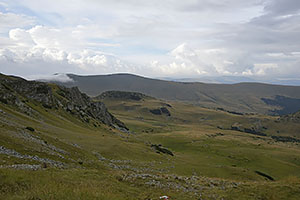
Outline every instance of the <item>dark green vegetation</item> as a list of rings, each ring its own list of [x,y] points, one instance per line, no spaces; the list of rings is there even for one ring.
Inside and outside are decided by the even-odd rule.
[[[230,113],[226,110],[209,109],[185,103],[160,100],[140,94],[130,93],[109,92],[92,99],[81,93],[76,89],[69,89],[52,84],[30,82],[14,77],[0,76],[0,96],[2,100],[0,104],[0,199],[144,199],[159,199],[159,196],[168,195],[175,199],[299,199],[300,193],[300,132],[299,113],[279,117],[249,114]],[[151,110],[162,110],[166,109],[171,114],[154,114]],[[105,103],[108,109],[99,100]]]
[[[300,99],[295,99],[287,97],[276,95],[274,99],[270,99],[262,98],[262,99],[266,104],[276,106],[283,108],[279,110],[276,109],[273,111],[275,115],[276,114],[283,115],[291,113],[294,113],[296,109],[296,111],[300,110]]]
[[[76,86],[83,92],[92,96],[96,96],[103,92],[112,90],[138,92],[154,97],[171,101],[178,101],[187,102],[210,108],[222,108],[229,111],[244,113],[254,113],[278,115],[293,113],[300,109],[299,103],[300,101],[300,86],[288,86],[272,85],[257,83],[221,84],[189,83],[166,81],[146,78],[134,75],[128,74],[98,75],[92,76],[81,76],[69,74],[68,76],[74,80],[75,82],[61,83],[69,87]]]

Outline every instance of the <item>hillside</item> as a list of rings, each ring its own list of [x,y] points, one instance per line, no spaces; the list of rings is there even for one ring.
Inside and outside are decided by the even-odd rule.
[[[106,200],[157,199],[161,196],[166,195],[178,200],[197,199],[248,199],[298,199],[300,183],[300,124],[292,120],[281,120],[282,117],[235,113],[227,110],[202,108],[189,103],[161,100],[140,93],[109,91],[95,98],[91,98],[74,88],[69,89],[65,87],[1,75],[0,82],[0,199],[102,199]]]
[[[131,127],[132,122],[139,124],[147,121],[146,119],[156,122],[152,127],[152,128],[160,122],[162,127],[157,127],[160,131],[164,131],[165,123],[171,123],[173,127],[184,123],[187,127],[190,124],[208,126],[211,128],[218,130],[233,130],[254,135],[270,137],[275,136],[286,137],[292,137],[296,140],[300,139],[300,126],[299,122],[300,116],[300,112],[295,113],[278,117],[276,116],[269,116],[257,114],[245,114],[237,112],[234,112],[219,108],[215,109],[209,109],[196,106],[192,104],[173,101],[166,101],[149,97],[150,96],[143,95],[142,97],[140,93],[129,92],[107,91],[92,99],[103,101],[108,106],[109,110],[125,122],[129,126],[131,130],[135,130],[138,126]],[[140,99],[132,98],[125,98],[132,96],[140,96]],[[128,122],[127,118],[134,119]]]
[[[68,76],[74,80],[73,82],[61,83],[69,87],[77,86],[81,91],[91,96],[96,96],[105,91],[113,90],[120,91],[126,91],[139,92],[147,95],[166,100],[188,102],[202,106],[212,108],[225,108],[223,109],[239,112],[254,112],[264,114],[280,115],[289,114],[300,110],[300,87],[294,86],[288,86],[272,85],[256,83],[222,84],[189,83],[166,81],[146,78],[134,75],[128,74],[98,75],[96,76],[81,76],[70,74]]]
[[[107,125],[115,127],[122,129],[126,129],[126,126],[120,121],[110,114],[107,110],[104,104],[100,102],[94,102],[86,95],[82,93],[75,87],[70,89],[65,87],[38,82],[32,81],[27,81],[21,78],[15,77],[8,77],[0,74],[0,101],[5,104],[15,106],[21,111],[30,116],[35,117],[36,112],[29,106],[34,105],[37,103],[41,104],[45,109],[50,109],[61,110],[70,113],[83,121],[89,122],[93,119],[96,125],[97,122],[101,122]]]

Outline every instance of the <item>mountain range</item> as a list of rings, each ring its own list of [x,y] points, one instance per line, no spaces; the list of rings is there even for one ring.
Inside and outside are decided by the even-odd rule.
[[[189,102],[201,106],[211,108],[220,108],[236,112],[278,115],[290,114],[300,110],[300,86],[288,86],[267,84],[250,82],[248,83],[226,84],[213,84],[197,82],[186,82],[170,81],[148,78],[143,77],[131,74],[91,75],[93,76],[82,76],[71,74],[67,74],[71,81],[65,82],[56,82],[67,87],[78,87],[83,92],[91,96],[95,96],[99,95],[103,92],[112,90],[119,91],[125,91],[138,92],[161,99],[174,101]]]

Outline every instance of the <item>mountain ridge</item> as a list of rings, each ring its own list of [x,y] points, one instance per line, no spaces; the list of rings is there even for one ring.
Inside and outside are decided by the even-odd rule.
[[[44,109],[52,109],[57,110],[61,109],[76,116],[80,119],[85,122],[89,122],[91,119],[102,123],[110,126],[122,129],[127,130],[127,126],[119,120],[109,113],[105,105],[101,102],[95,102],[89,97],[85,94],[81,93],[77,87],[67,88],[63,86],[53,85],[41,82],[35,81],[28,81],[22,78],[17,77],[13,76],[6,76],[0,73],[0,101],[5,104],[10,105],[15,105],[22,111],[26,114],[30,115],[34,115],[34,109],[31,108],[31,104],[40,103]]]
[[[133,74],[122,73],[118,74],[100,75],[80,76],[72,74],[67,74],[73,81],[71,82],[59,83],[67,87],[72,87],[76,86],[83,92],[91,96],[96,96],[106,91],[122,91],[137,92],[157,98],[168,100],[188,102],[191,103],[206,107],[214,108],[221,107],[225,109],[239,112],[269,114],[275,115],[288,114],[300,110],[300,106],[296,105],[287,111],[285,109],[285,105],[280,102],[275,105],[268,104],[262,99],[269,99],[274,100],[278,95],[296,100],[300,100],[300,86],[295,86],[277,85],[261,83],[253,83],[221,84],[211,84],[196,82],[180,82],[161,80],[143,77]]]

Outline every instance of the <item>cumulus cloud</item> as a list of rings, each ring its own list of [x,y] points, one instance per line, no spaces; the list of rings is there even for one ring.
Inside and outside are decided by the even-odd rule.
[[[224,58],[225,53],[226,55],[226,49],[195,49],[191,47],[187,44],[183,43],[170,52],[169,55],[172,61],[169,63],[161,64],[157,61],[152,62],[152,66],[157,70],[160,70],[163,74],[172,75],[180,75],[178,74],[187,75],[196,75],[194,74],[203,75],[209,75],[217,73],[228,74],[226,73],[230,73],[225,70],[225,66],[229,65],[232,63]]]
[[[262,63],[256,63],[258,64],[254,64],[254,66],[250,69],[246,69],[243,73],[242,71],[242,75],[246,75],[250,76],[255,75],[261,76],[272,73],[273,70],[278,68],[278,65],[275,63],[266,63],[260,64]]]
[[[0,60],[8,62],[17,63],[19,64],[39,62],[42,68],[45,63],[52,63],[54,71],[56,67],[55,65],[59,63],[79,68],[82,72],[91,73],[99,73],[108,72],[114,70],[128,70],[129,66],[127,63],[122,61],[113,55],[99,51],[88,49],[88,45],[85,44],[83,39],[70,36],[68,33],[77,30],[65,30],[50,28],[42,26],[35,26],[29,29],[13,29],[9,31],[9,39],[11,44],[13,44],[0,49]]]
[[[187,44],[180,45],[169,54],[172,58],[170,62],[162,64],[163,60],[157,60],[151,64],[166,73],[177,75],[177,76],[183,73],[190,76],[194,74],[204,74],[212,76],[218,76],[226,75],[260,77],[264,76],[270,78],[294,76],[292,77],[300,77],[299,65],[300,61],[299,52],[300,44],[298,38],[300,34],[300,27],[299,23],[300,17],[300,5],[298,1],[260,1],[256,1],[257,5],[263,6],[263,12],[257,16],[253,16],[249,21],[238,23],[228,22],[214,25],[213,29],[209,29],[207,34],[203,33],[197,34],[201,39],[189,41]],[[230,1],[231,3],[240,6],[239,2]],[[210,4],[219,3],[210,0]]]
[[[194,77],[198,75],[203,76],[243,76],[260,77],[265,76],[269,78],[273,77],[288,76],[292,74],[295,76],[299,76],[298,68],[300,59],[300,53],[296,52],[289,52],[288,54],[282,53],[272,53],[250,52],[245,51],[242,49],[218,48],[213,49],[203,48],[195,48],[190,45],[183,43],[167,54],[169,58],[166,62],[164,59],[152,61],[150,64],[153,70],[159,72],[164,75],[183,76],[187,76]],[[267,49],[265,52],[269,52]]]
[[[153,76],[224,76],[222,75],[257,77],[275,77],[294,78],[300,75],[299,65],[300,61],[299,44],[300,26],[300,5],[298,0],[255,0],[251,1],[229,0],[225,1],[211,0],[205,0],[201,1],[189,0],[184,1],[170,0],[163,1],[159,0],[148,1],[128,0],[121,1],[117,0],[106,1],[102,0],[73,0],[71,6],[69,1],[63,0],[58,2],[47,0],[43,1],[33,0],[2,0],[0,7],[0,55],[1,71],[11,73],[18,71],[25,74],[62,72],[66,71],[91,74],[98,73],[130,72]]]

